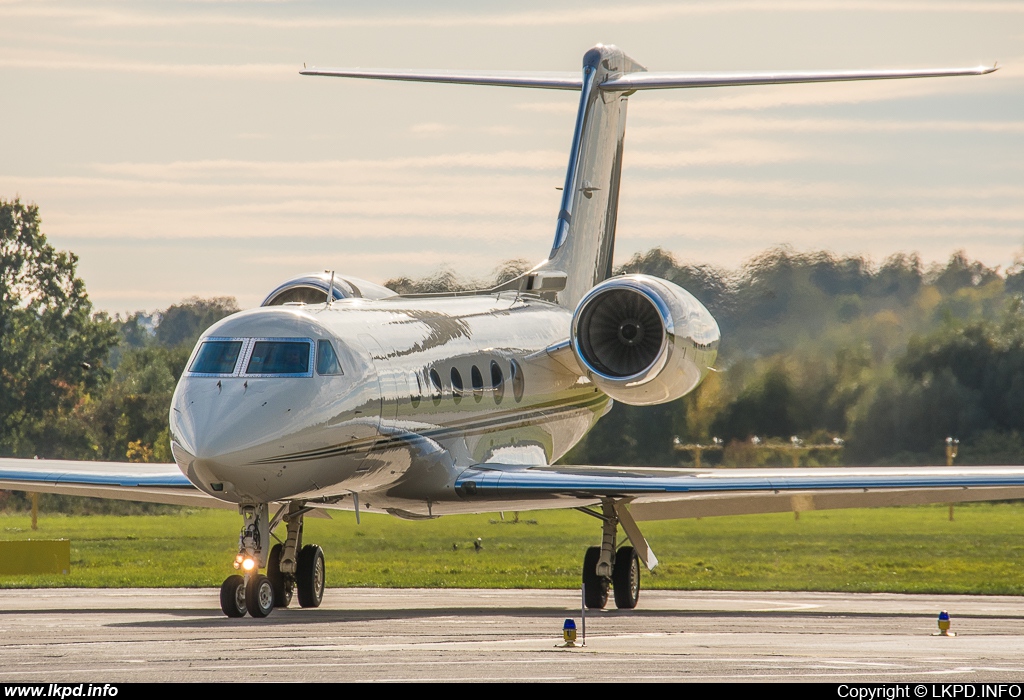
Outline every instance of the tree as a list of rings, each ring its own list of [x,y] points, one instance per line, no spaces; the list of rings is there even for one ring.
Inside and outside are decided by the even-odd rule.
[[[192,297],[170,307],[163,313],[155,332],[156,341],[166,347],[176,347],[182,345],[193,346],[203,332],[217,321],[240,310],[234,297],[218,297],[207,299]]]
[[[89,447],[81,432],[67,427],[87,397],[87,392],[103,383],[107,376],[103,363],[117,340],[116,328],[105,315],[93,315],[83,280],[76,276],[77,256],[53,249],[41,231],[38,207],[15,201],[0,200],[0,454],[20,456],[35,455],[56,457],[83,456]]]

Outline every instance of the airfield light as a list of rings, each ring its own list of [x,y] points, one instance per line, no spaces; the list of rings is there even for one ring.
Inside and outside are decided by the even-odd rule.
[[[951,624],[949,615],[947,611],[943,610],[939,614],[937,622],[939,630],[940,631],[932,636],[944,636],[951,637],[956,636],[956,633],[950,631]]]
[[[575,642],[577,637],[577,629],[574,619],[568,618],[564,620],[563,629],[563,638],[566,646],[569,647],[575,646]]]

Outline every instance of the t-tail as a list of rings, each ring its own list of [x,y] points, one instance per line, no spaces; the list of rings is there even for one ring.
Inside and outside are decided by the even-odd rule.
[[[582,74],[558,72],[493,72],[417,70],[311,69],[300,71],[305,75],[571,90],[581,91],[560,209],[557,216],[554,241],[548,258],[520,277],[503,285],[499,289],[520,289],[556,300],[559,305],[573,309],[595,285],[611,276],[622,165],[628,96],[639,90],[678,88],[694,88],[977,75],[993,72],[996,66],[943,69],[772,72],[651,72],[615,46],[599,44],[584,54]]]

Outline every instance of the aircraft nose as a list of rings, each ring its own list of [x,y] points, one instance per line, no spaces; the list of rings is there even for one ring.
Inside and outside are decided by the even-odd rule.
[[[181,379],[170,414],[171,431],[175,441],[194,463],[204,465],[211,478],[227,478],[223,471],[251,461],[251,451],[266,442],[273,434],[272,426],[267,424],[267,416],[259,413],[260,405],[255,396],[249,395],[249,387],[243,380],[229,379],[189,378]]]

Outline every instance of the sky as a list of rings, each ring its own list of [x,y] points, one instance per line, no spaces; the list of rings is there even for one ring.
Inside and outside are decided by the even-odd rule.
[[[893,0],[633,3],[624,9],[587,3],[194,1],[183,2],[0,1],[0,199],[37,203],[50,243],[79,255],[79,272],[96,307],[114,313],[161,309],[190,296],[235,296],[243,308],[255,306],[279,283],[301,273],[328,269],[377,282],[400,276],[422,276],[443,266],[482,280],[504,259],[542,260],[550,250],[578,98],[575,92],[346,80],[298,75],[301,66],[579,71],[584,52],[596,43],[614,43],[651,70],[782,70],[960,67],[1000,62],[998,73],[970,78],[641,92],[630,98],[615,261],[659,245],[684,262],[737,269],[770,245],[869,256],[878,264],[894,252],[918,252],[925,262],[945,261],[955,250],[1005,270],[1024,252],[1024,2]]]

